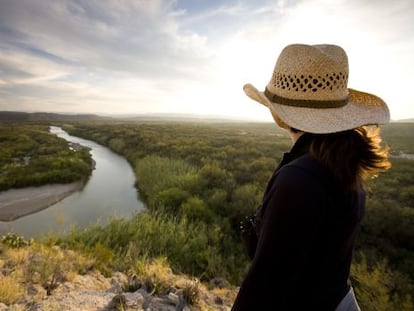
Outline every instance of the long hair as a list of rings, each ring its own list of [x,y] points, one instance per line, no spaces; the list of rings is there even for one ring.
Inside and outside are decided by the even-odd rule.
[[[340,182],[346,190],[355,190],[364,186],[363,184],[366,179],[379,173],[380,172],[390,168],[391,164],[388,158],[389,150],[388,146],[382,146],[379,127],[360,127],[355,129],[331,134],[313,134],[310,146],[310,153],[332,172]]]

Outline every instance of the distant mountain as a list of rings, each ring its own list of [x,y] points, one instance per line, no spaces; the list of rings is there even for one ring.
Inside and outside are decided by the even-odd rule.
[[[69,114],[59,113],[37,112],[29,113],[31,112],[7,111],[0,111],[0,122],[5,121],[59,121],[106,120],[143,121],[141,120],[150,121],[168,121],[191,122],[265,122],[251,118],[236,117],[217,115],[209,115],[177,113],[154,113],[132,114],[113,114],[115,115],[108,114],[104,115],[90,114]]]
[[[102,117],[97,115],[91,114],[62,114],[56,113],[36,112],[32,113],[15,111],[0,111],[0,121],[56,121],[79,120],[90,120],[103,119],[107,119],[107,117]]]
[[[191,122],[246,122],[264,122],[257,119],[251,118],[236,117],[221,115],[207,115],[197,114],[175,113],[145,113],[141,114],[112,115],[113,119],[114,118],[126,120],[138,120],[156,121],[161,120]]]
[[[414,118],[408,118],[410,119],[405,119],[393,120],[392,122],[406,123],[410,123],[414,122]]]

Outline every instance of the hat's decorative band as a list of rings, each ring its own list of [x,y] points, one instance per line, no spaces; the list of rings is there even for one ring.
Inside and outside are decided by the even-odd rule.
[[[282,97],[272,93],[266,88],[264,92],[265,96],[272,102],[279,104],[290,106],[308,108],[339,108],[345,106],[348,102],[348,97],[344,99],[340,100],[311,100],[293,99]]]

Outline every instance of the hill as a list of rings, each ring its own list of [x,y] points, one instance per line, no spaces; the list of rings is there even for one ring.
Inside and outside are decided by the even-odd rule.
[[[83,121],[87,120],[126,121],[124,122],[133,121],[133,122],[140,121],[165,121],[188,122],[208,122],[212,123],[216,122],[220,123],[227,122],[225,123],[240,122],[262,122],[251,118],[239,118],[227,116],[213,115],[203,115],[179,113],[154,113],[132,114],[101,115],[93,114],[68,114],[60,113],[38,112],[3,111],[0,111],[0,122],[5,121]]]
[[[406,119],[402,119],[394,120],[391,122],[404,123],[412,123],[414,122],[414,118],[410,118]]]
[[[64,114],[41,112],[36,112],[32,113],[15,111],[0,111],[0,121],[74,121],[102,119],[109,119],[109,117],[103,117],[93,114]]]
[[[32,310],[86,311],[99,310],[105,311],[124,310],[151,310],[228,311],[237,291],[236,287],[229,287],[224,280],[216,279],[207,284],[186,275],[173,273],[164,259],[157,259],[150,262],[138,262],[146,269],[138,269],[133,272],[127,273],[112,271],[99,272],[99,256],[60,247],[56,245],[52,246],[33,240],[27,241],[16,235],[9,234],[0,238],[0,311],[13,310],[28,310],[27,305]]]

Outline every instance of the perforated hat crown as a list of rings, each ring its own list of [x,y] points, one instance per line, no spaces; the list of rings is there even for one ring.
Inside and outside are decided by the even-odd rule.
[[[247,95],[271,109],[288,125],[303,131],[314,133],[331,133],[354,128],[363,125],[385,123],[389,121],[389,111],[384,101],[375,95],[361,92],[347,88],[349,71],[348,58],[344,50],[339,46],[326,44],[318,45],[292,44],[283,49],[275,65],[272,76],[264,91],[260,92],[250,84],[245,84],[244,89]]]
[[[313,46],[309,47],[305,45],[292,45],[285,48],[279,57],[274,70],[272,78],[266,88],[266,95],[271,101],[304,107],[327,106],[327,107],[345,105],[347,101],[348,93],[347,85],[348,75],[348,59],[343,49],[338,47],[323,45]]]

